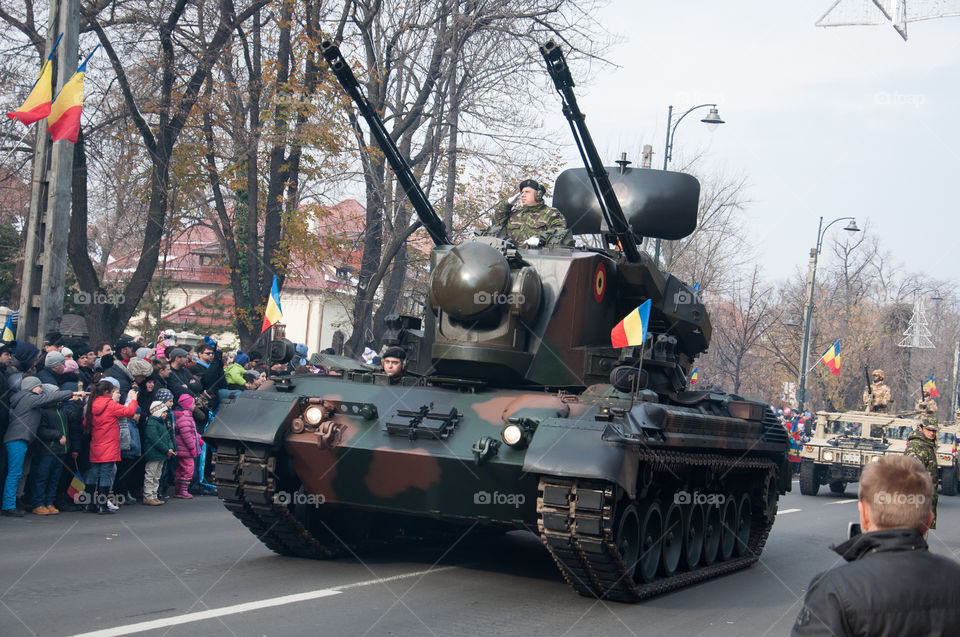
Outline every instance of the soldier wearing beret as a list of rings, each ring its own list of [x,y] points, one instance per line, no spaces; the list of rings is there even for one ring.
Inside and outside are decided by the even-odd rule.
[[[558,210],[544,203],[545,188],[533,179],[526,179],[519,184],[519,193],[520,205],[516,206],[506,201],[500,204],[494,218],[494,226],[498,231],[498,236],[511,240],[519,246],[525,244],[532,239],[539,239],[545,245],[572,245],[572,234],[567,230],[565,218]]]
[[[392,346],[385,349],[381,358],[381,364],[384,372],[388,378],[391,384],[397,383],[404,373],[406,365],[406,352],[403,348],[396,346]]]
[[[933,485],[933,497],[932,501],[934,518],[931,528],[936,528],[936,518],[938,498],[938,485],[937,440],[938,424],[936,418],[926,417],[920,429],[910,434],[904,455],[914,457],[919,460],[930,474]]]

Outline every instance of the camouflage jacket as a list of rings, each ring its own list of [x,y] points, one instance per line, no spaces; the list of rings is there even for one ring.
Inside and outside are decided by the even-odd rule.
[[[915,404],[915,411],[919,414],[936,414],[938,409],[934,399],[930,396],[925,398],[919,398]]]
[[[916,431],[910,434],[904,455],[915,457],[921,462],[930,474],[933,480],[935,487],[938,483],[938,467],[936,454],[937,448],[936,440],[931,440],[926,438],[921,431]]]
[[[863,398],[867,411],[877,411],[881,412],[886,411],[889,406],[891,406],[892,401],[889,387],[883,382],[875,382],[871,384],[871,391],[864,391]]]
[[[494,228],[499,232],[499,236],[511,240],[520,247],[528,239],[534,237],[540,237],[549,245],[572,244],[572,237],[566,228],[566,222],[563,216],[557,209],[542,203],[531,206],[512,206],[505,202],[498,207],[494,220]]]

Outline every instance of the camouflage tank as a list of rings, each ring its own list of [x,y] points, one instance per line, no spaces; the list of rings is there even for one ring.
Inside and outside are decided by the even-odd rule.
[[[426,318],[390,317],[384,343],[406,351],[406,374],[396,379],[348,359],[327,359],[340,376],[295,375],[279,380],[272,391],[244,392],[223,402],[218,417],[204,435],[218,447],[214,456],[217,493],[229,510],[269,547],[281,554],[317,558],[427,538],[453,543],[475,529],[528,530],[538,535],[570,585],[582,595],[630,603],[756,563],[774,521],[779,495],[790,489],[786,433],[767,404],[735,396],[686,388],[691,361],[708,347],[712,327],[703,305],[693,288],[659,269],[637,245],[638,237],[683,238],[695,229],[700,185],[693,177],[674,172],[603,167],[577,106],[563,56],[551,42],[542,51],[588,166],[559,176],[553,202],[576,234],[596,235],[604,247],[521,247],[491,235],[454,245],[336,46],[325,42],[322,55],[363,116],[434,243]],[[611,348],[611,328],[646,299],[652,302],[647,340],[641,347]],[[280,355],[289,346],[273,342]]]

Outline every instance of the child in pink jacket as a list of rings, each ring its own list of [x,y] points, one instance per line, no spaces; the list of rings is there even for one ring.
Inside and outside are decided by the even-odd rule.
[[[177,450],[177,463],[174,475],[176,487],[174,497],[186,499],[191,499],[188,488],[192,479],[194,468],[194,459],[199,453],[199,442],[192,411],[195,404],[194,398],[190,394],[186,393],[180,396],[177,401],[179,408],[173,411]]]

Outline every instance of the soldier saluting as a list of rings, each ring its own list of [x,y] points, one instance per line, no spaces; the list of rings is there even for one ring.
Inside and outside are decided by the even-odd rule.
[[[938,497],[938,466],[936,453],[937,449],[937,433],[939,429],[937,419],[926,416],[920,429],[910,434],[904,455],[914,457],[922,463],[931,476],[933,486],[932,507],[934,518],[930,528],[936,528],[936,520]]]
[[[884,381],[885,375],[882,369],[875,369],[872,374],[873,382],[868,385],[863,395],[863,400],[865,407],[865,411],[870,412],[885,413],[889,411],[892,406],[892,401],[890,389]],[[864,366],[864,372],[866,375],[866,366]]]
[[[545,188],[533,179],[525,179],[519,185],[520,206],[516,206],[508,201],[504,201],[499,205],[494,218],[494,227],[498,232],[498,236],[512,240],[518,247],[533,238],[538,238],[548,245],[572,245],[572,235],[567,231],[566,222],[560,211],[544,202]]]

